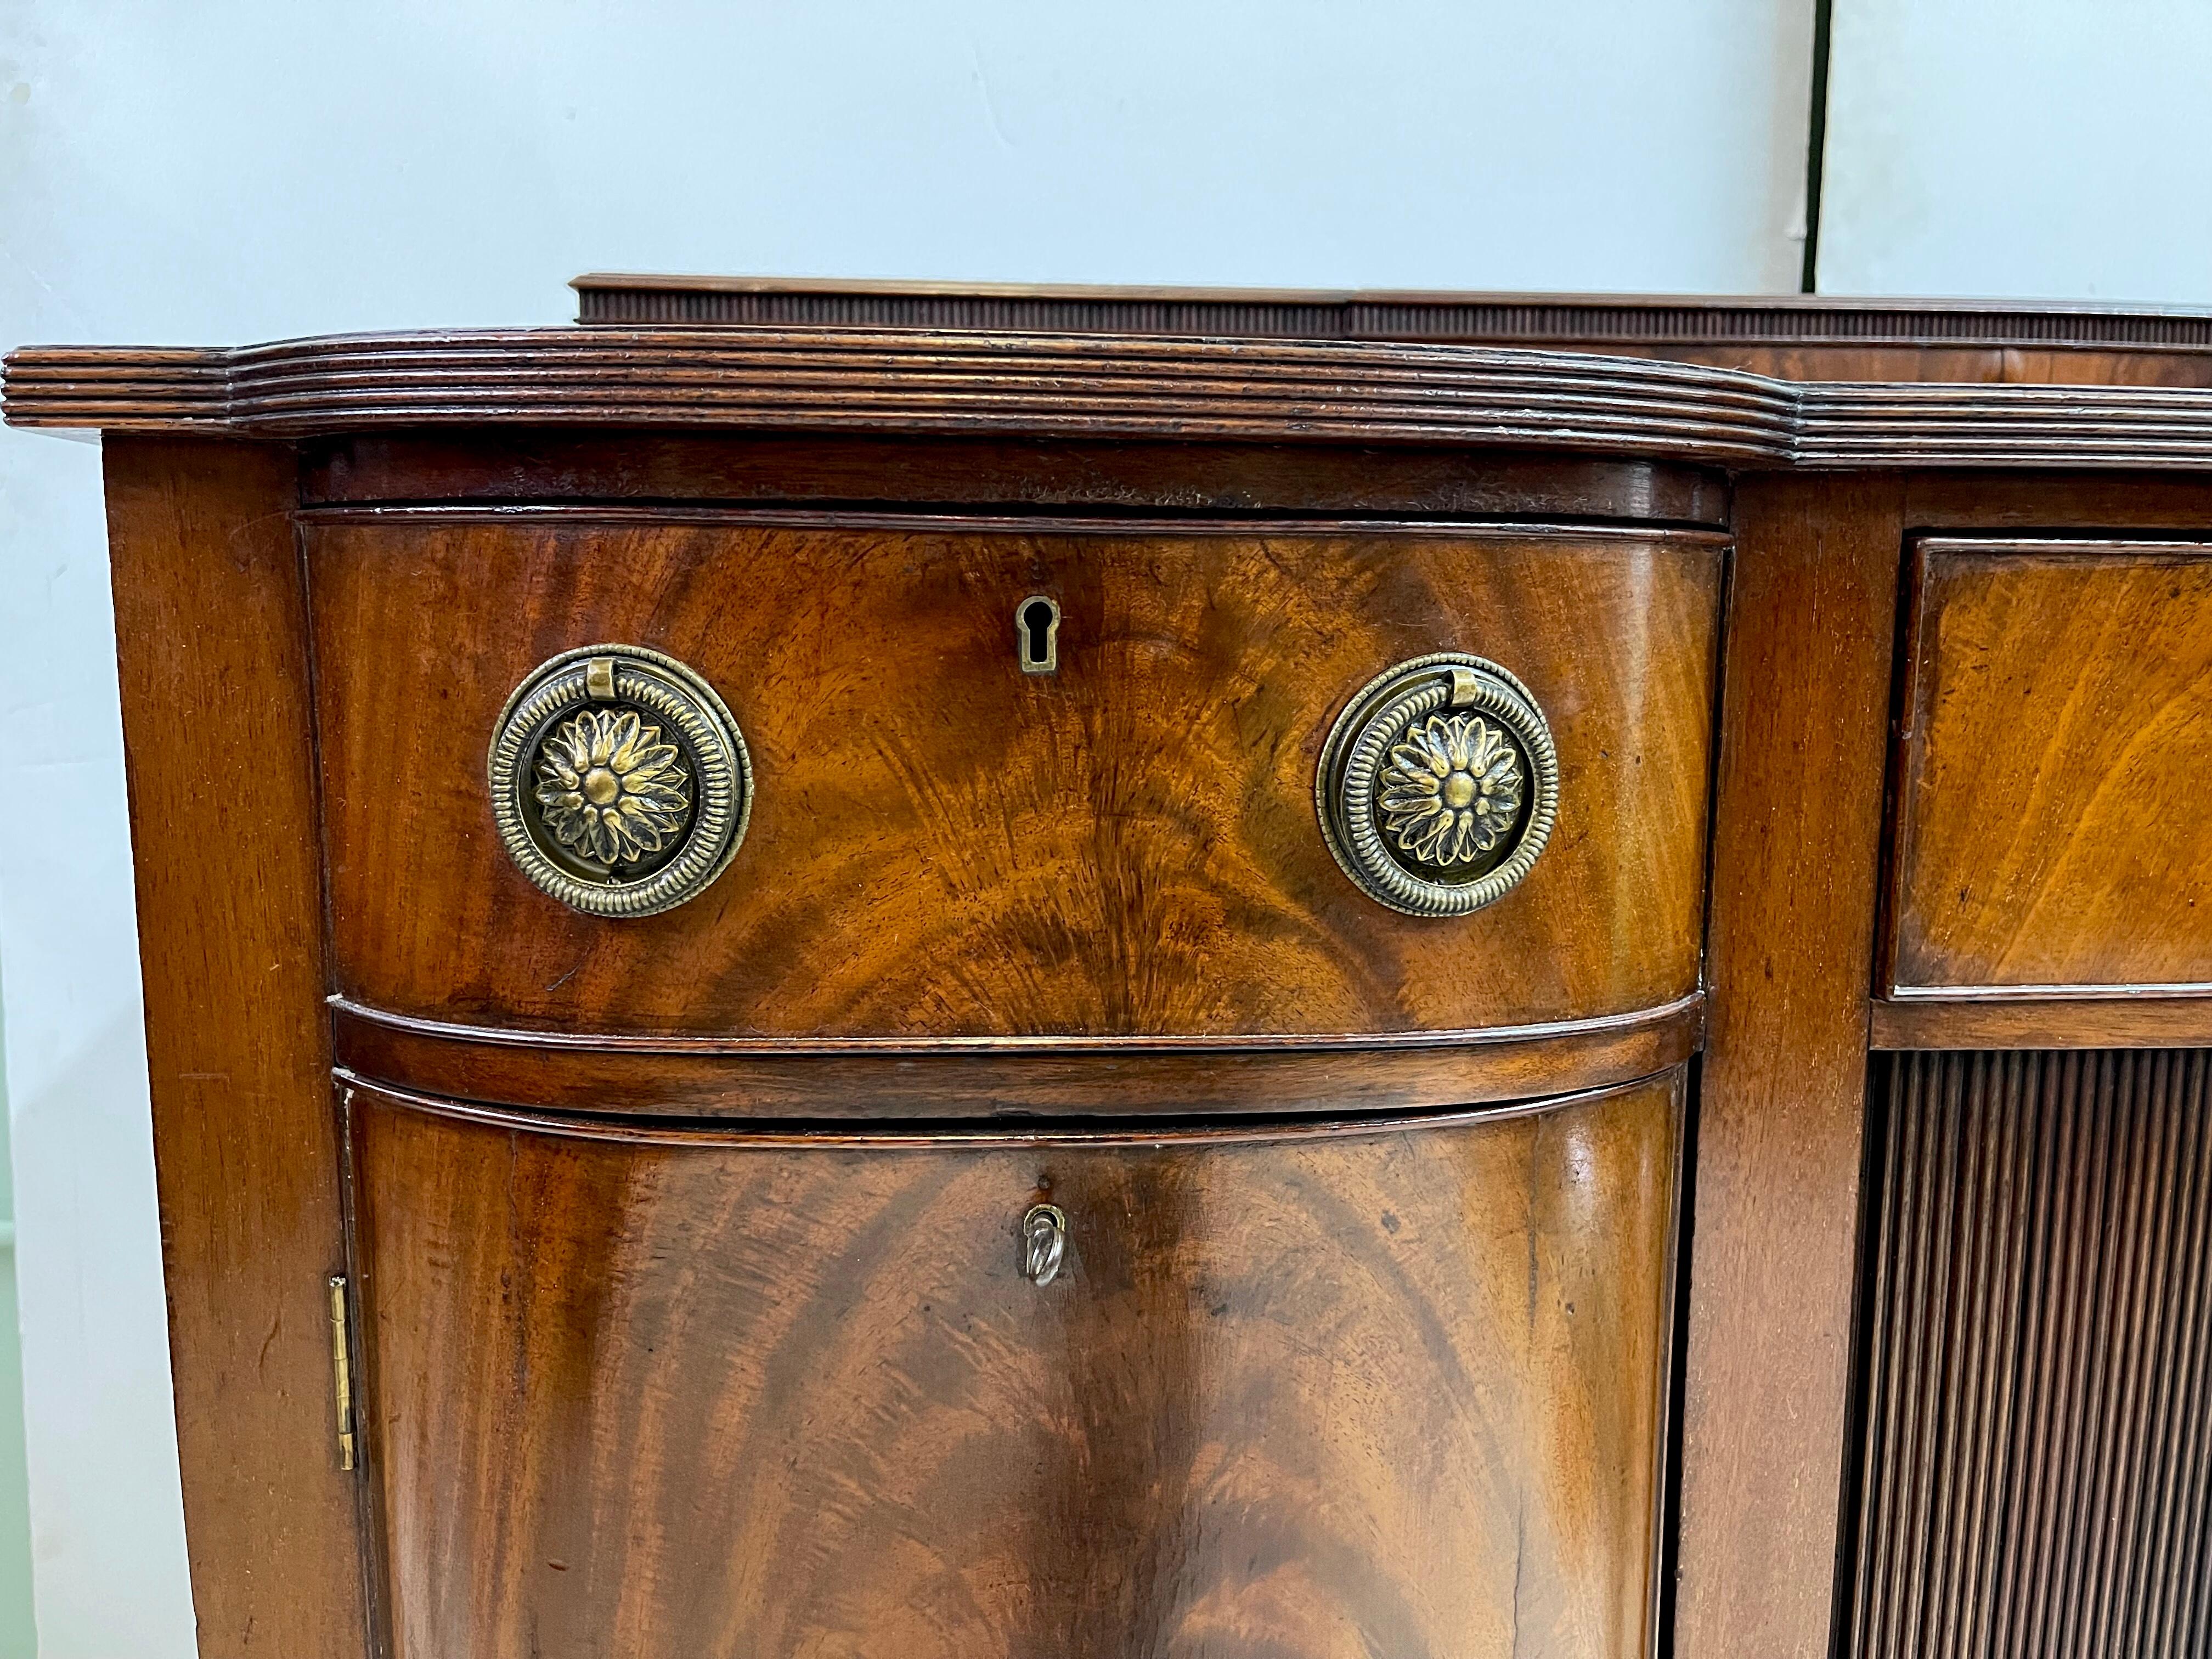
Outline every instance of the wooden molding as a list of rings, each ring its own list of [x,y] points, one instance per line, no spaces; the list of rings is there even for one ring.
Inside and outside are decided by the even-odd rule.
[[[951,437],[695,431],[553,430],[509,426],[488,431],[341,434],[301,446],[301,500],[310,507],[433,501],[678,501],[972,509],[981,505],[1129,513],[1336,514],[1726,525],[1727,476],[1715,469],[1642,459],[1396,446],[1036,440],[988,434]],[[2164,474],[2147,482],[2187,485],[2195,481]]]
[[[355,430],[465,426],[641,427],[1431,445],[1634,454],[1749,468],[1990,466],[2162,469],[2212,466],[2212,391],[2173,386],[1803,383],[1657,360],[1449,344],[781,327],[658,330],[578,327],[337,337],[221,351],[32,346],[8,358],[5,416],[16,426],[295,438]]]
[[[1468,349],[853,330],[636,331],[574,328],[337,337],[199,354],[95,348],[27,348],[9,358],[5,412],[14,424],[210,430],[285,438],[352,428],[458,424],[646,425],[922,433],[1012,432],[1051,435],[1453,442],[1640,452],[1753,463],[1775,456],[1790,411],[1788,389],[1753,377],[1667,364]]]
[[[339,1066],[331,1073],[339,1089],[367,1089],[406,1109],[442,1119],[574,1140],[674,1146],[786,1146],[798,1148],[917,1150],[985,1146],[1217,1146],[1259,1141],[1333,1141],[1424,1128],[1545,1116],[1629,1090],[1654,1085],[1680,1086],[1674,1072],[1619,1085],[1432,1112],[1394,1112],[1346,1118],[1300,1118],[1285,1121],[1157,1123],[1048,1121],[1017,1124],[975,1121],[911,1126],[860,1122],[849,1127],[697,1125],[645,1116],[589,1115],[420,1094],[369,1079]]]
[[[518,1106],[714,1119],[941,1118],[979,1112],[1031,1117],[1130,1113],[1133,1103],[1156,1114],[1425,1110],[1626,1083],[1681,1064],[1698,1046],[1703,997],[1695,995],[1636,1014],[1477,1032],[1304,1039],[985,1038],[778,1040],[588,1036],[484,1029],[407,1018],[332,999],[339,1062],[360,1075],[418,1092]]]
[[[574,279],[581,325],[892,326],[1149,335],[1585,345],[1723,344],[2187,349],[2212,351],[2212,309],[2142,309],[2075,302],[1957,301],[1928,304],[1797,295],[1733,297],[989,284],[590,273]]]
[[[2063,988],[2003,995],[1964,989],[1952,994],[1904,993],[1873,1000],[1870,1012],[1870,1047],[1878,1050],[2182,1048],[2212,1046],[2212,987],[2198,988]]]

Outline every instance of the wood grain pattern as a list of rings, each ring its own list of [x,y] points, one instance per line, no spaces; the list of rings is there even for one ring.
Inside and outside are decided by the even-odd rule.
[[[2212,1045],[2212,994],[2179,995],[2104,993],[2090,994],[2011,995],[1968,994],[1875,999],[1871,1006],[1870,1045],[1877,1050],[1954,1049],[2176,1048]]]
[[[559,512],[314,517],[308,526],[337,989],[355,1003],[427,1018],[567,1032],[739,1033],[777,1036],[1352,1033],[1514,1025],[1648,1010],[1697,989],[1720,545],[1708,534],[1589,530],[1147,526]],[[645,921],[602,922],[570,913],[525,882],[492,834],[481,756],[507,690],[546,656],[605,639],[661,648],[698,669],[730,703],[751,746],[757,788],[749,836],[725,878],[690,905]],[[1311,800],[1320,744],[1341,700],[1392,661],[1452,646],[1490,653],[1526,679],[1552,718],[1562,770],[1560,827],[1525,884],[1498,904],[1451,924],[1399,915],[1364,898],[1330,860]],[[1063,607],[1056,677],[1018,672],[1009,619],[1038,592]]]
[[[1680,1075],[1539,1111],[1530,1099],[1678,1066],[1697,1040],[1720,539],[1663,527],[1739,526],[1715,815],[1674,1656],[2163,1652],[2203,1646],[2205,1464],[2201,1057],[1913,1058],[1888,1133],[1882,1352],[1863,1512],[1842,1495],[1867,1045],[2212,1043],[2212,995],[2096,996],[2100,975],[2203,980],[2204,838],[2189,810],[2212,675],[2197,545],[2212,518],[2212,314],[1412,295],[896,293],[769,287],[662,289],[646,325],[361,337],[216,352],[33,348],[9,361],[11,422],[210,436],[111,442],[111,495],[179,1432],[204,1654],[356,1655],[388,1610],[398,1659],[779,1654],[1105,1659],[1645,1654],[1665,1641],[1649,1606]],[[521,672],[563,647],[613,636],[697,661],[737,706],[763,764],[753,840],[708,905],[629,927],[570,916],[520,881],[494,843],[478,783],[491,713]],[[1420,924],[1368,905],[1326,860],[1309,805],[1315,745],[1340,698],[1379,666],[1443,645],[1492,655],[1531,679],[1563,733],[1570,816],[1527,890],[1464,925]],[[1873,928],[1897,581],[1906,538],[1952,534],[1963,575],[1944,619],[1991,665],[1905,722],[1966,829],[1898,846],[1899,880],[1954,866],[1891,915],[1923,956],[1944,901],[1987,936],[1893,995]],[[356,1158],[371,1469],[356,1494],[332,1468],[323,1278],[340,1264],[340,1152]],[[1016,1274],[1013,1219],[1046,1183],[1079,1218],[1070,1274],[1039,1292]],[[1013,602],[1042,589],[1065,608],[1062,675],[1025,684],[1006,660]],[[327,992],[345,1063],[462,1108],[362,1087],[343,1147],[328,1107]],[[2021,972],[2039,949],[2063,997],[1964,995],[1960,972]],[[256,811],[210,845],[210,777],[252,775]],[[445,501],[479,513],[308,511],[307,594],[287,512]],[[326,973],[316,861],[326,844],[337,966]],[[2001,1303],[2008,1274],[2087,1293]],[[1837,1551],[1862,1517],[1857,1601]]]
[[[312,505],[456,501],[753,501],[769,504],[1031,506],[1141,512],[1387,514],[1394,517],[1500,517],[1723,525],[1727,514],[1727,479],[1714,470],[1642,459],[1376,445],[1192,443],[643,432],[507,431],[496,428],[461,435],[351,434],[303,446],[302,498]]]
[[[915,1659],[1151,1659],[1154,1656],[1322,1659],[1639,1659],[1647,1652],[1680,1075],[1517,1115],[1158,1135],[804,1138],[602,1127],[453,1109],[357,1088],[351,1094],[377,1485],[386,1517],[395,1658],[909,1654]],[[1069,1265],[1042,1289],[1020,1275],[1016,1222],[1043,1194],[1070,1218]]]
[[[215,441],[112,440],[105,455],[156,1161],[187,1540],[202,1659],[358,1654],[366,1636],[354,1483],[337,1468],[325,1280],[343,1267],[337,1140],[330,1101],[304,592],[290,520],[296,473],[288,450]],[[232,811],[239,781],[250,780],[252,811]]]
[[[1026,1042],[857,1039],[773,1042],[527,1036],[398,1018],[339,1003],[334,1022],[337,1062],[369,1080],[469,1101],[599,1113],[824,1120],[1090,1115],[1346,1113],[1462,1106],[1612,1085],[1680,1066],[1698,1048],[1703,998],[1695,994],[1654,1012],[1545,1027],[1508,1028],[1477,1034],[1418,1034],[1388,1043],[1189,1043],[1170,1047],[1134,1039]]]
[[[2204,779],[2212,770],[2212,547],[2203,544],[1929,541],[1919,550],[1911,678],[1906,690],[1889,984],[1905,988],[2212,984],[2212,822],[2201,809]]]
[[[2126,386],[2212,388],[2212,352],[2197,346],[2075,343],[2058,340],[2045,346],[1904,342],[1880,345],[1841,340],[1802,342],[1785,337],[1717,343],[1578,346],[1577,349],[1624,350],[1671,361],[1746,371],[1789,380],[1847,382],[1938,382],[1955,385]],[[2125,320],[2159,321],[2147,317]]]
[[[1674,1647],[1678,1659],[1825,1659],[1830,1651],[1844,1458],[1866,1065],[1867,994],[1875,933],[1893,619],[1904,536],[1898,480],[1747,479],[1737,494],[1738,550],[1730,594],[1708,960],[1711,997],[1697,1133]]]
[[[2212,1650],[2212,1075],[2203,1053],[1984,1054],[1901,1057],[1890,1067],[1867,1325],[1868,1401],[1850,1650],[1855,1659],[1991,1659],[2023,1653],[2092,1659],[2181,1659]]]
[[[2169,474],[2056,472],[2021,476],[1972,471],[1936,471],[1904,477],[1905,523],[1924,532],[2004,530],[2033,533],[2071,526],[2110,532],[2166,531],[2195,534],[2212,521],[2212,477]]]
[[[852,330],[651,331],[536,328],[337,337],[205,353],[26,347],[8,358],[4,410],[18,424],[221,431],[283,439],[343,431],[490,425],[719,427],[734,429],[1030,434],[1055,437],[1468,444],[1486,448],[1555,447],[1705,461],[1754,461],[1786,455],[1796,398],[1782,384],[1685,365],[1476,348]]]
[[[1878,383],[1783,380],[1684,362],[1452,344],[763,327],[714,330],[535,329],[324,337],[231,350],[189,351],[57,346],[20,349],[7,359],[4,410],[12,424],[297,439],[344,432],[465,427],[710,427],[733,430],[1007,434],[1054,438],[1443,445],[1505,451],[1545,448],[1744,467],[2206,468],[2212,465],[2212,392],[2198,386]]]

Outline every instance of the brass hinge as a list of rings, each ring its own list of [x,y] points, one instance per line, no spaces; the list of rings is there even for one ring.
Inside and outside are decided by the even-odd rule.
[[[348,1281],[343,1275],[333,1276],[328,1281],[332,1331],[332,1358],[340,1469],[351,1472],[356,1467],[356,1437],[353,1410],[349,1334]]]

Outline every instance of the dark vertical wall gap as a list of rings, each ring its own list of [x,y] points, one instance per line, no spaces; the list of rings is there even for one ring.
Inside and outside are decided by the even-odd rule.
[[[1832,0],[1815,0],[1813,58],[1810,93],[1803,261],[1801,275],[1801,293],[1816,293],[1831,52]]]

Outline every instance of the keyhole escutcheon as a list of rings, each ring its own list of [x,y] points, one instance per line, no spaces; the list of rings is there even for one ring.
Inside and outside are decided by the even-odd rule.
[[[1024,599],[1018,608],[1015,617],[1018,655],[1022,671],[1029,674],[1052,674],[1057,672],[1057,635],[1061,615],[1057,603],[1048,596],[1036,595]]]

